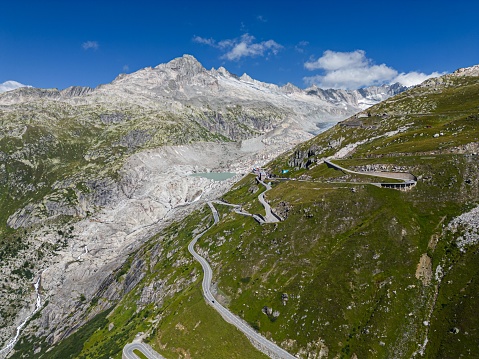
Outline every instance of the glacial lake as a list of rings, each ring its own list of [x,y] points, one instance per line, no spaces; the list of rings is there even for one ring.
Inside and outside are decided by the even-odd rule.
[[[210,179],[217,181],[222,181],[230,178],[236,175],[236,173],[222,172],[210,172],[208,173],[197,173],[191,174],[191,176],[196,177],[202,177]]]

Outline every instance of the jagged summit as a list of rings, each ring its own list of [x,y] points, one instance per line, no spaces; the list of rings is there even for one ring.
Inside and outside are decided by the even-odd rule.
[[[207,71],[199,61],[195,57],[191,55],[186,54],[181,57],[176,58],[165,64],[160,64],[154,68],[161,70],[166,69],[170,69],[179,73],[185,76],[194,76],[200,73]]]
[[[303,90],[296,86],[291,83],[288,82],[287,84],[281,87],[281,90],[286,93],[301,93]]]
[[[225,68],[222,66],[217,69],[217,70],[214,68],[212,68],[210,72],[215,73],[215,72],[220,75],[227,77],[233,77],[238,78],[237,76],[231,73]]]
[[[192,55],[186,54],[166,63],[144,68],[129,74],[120,74],[110,83],[99,86],[95,89],[73,86],[61,91],[55,89],[19,90],[10,91],[8,95],[0,95],[0,104],[22,103],[31,100],[43,98],[68,100],[87,103],[100,102],[131,102],[142,105],[153,101],[157,107],[160,100],[166,106],[177,108],[194,103],[217,107],[223,107],[230,103],[253,102],[269,103],[282,107],[290,107],[290,104],[307,101],[314,108],[310,110],[323,114],[325,118],[350,115],[404,90],[405,87],[383,86],[352,91],[319,89],[315,86],[303,90],[289,83],[282,87],[254,79],[245,73],[240,77],[231,73],[224,67],[208,70]]]
[[[239,78],[241,81],[248,82],[252,82],[254,81],[252,77],[251,77],[246,73],[245,73]]]
[[[342,112],[346,108],[348,112],[354,113],[407,89],[396,84],[374,87],[351,91],[330,89],[326,90],[313,86],[305,90],[289,83],[281,87],[276,85],[259,81],[245,73],[239,76],[233,74],[223,67],[216,69],[206,70],[203,66],[194,56],[186,54],[164,64],[160,64],[153,68],[145,68],[134,73],[117,77],[113,83],[116,87],[115,91],[121,91],[125,90],[129,93],[142,89],[142,96],[146,96],[144,90],[148,90],[150,95],[165,97],[177,101],[195,101],[199,98],[206,98],[211,97],[212,104],[225,101],[231,103],[233,97],[237,101],[245,100],[252,101],[263,101],[275,103],[279,100],[285,101],[285,95],[291,100],[296,101],[298,97],[315,101],[319,98],[323,103],[319,106],[326,108],[340,106]],[[110,92],[111,87],[107,87]]]
[[[469,67],[461,68],[453,72],[453,75],[460,76],[479,76],[479,64]]]
[[[181,56],[173,59],[166,63],[160,64],[155,67],[157,68],[163,66],[168,66],[173,67],[178,66],[182,66],[186,64],[193,64],[202,68],[203,68],[202,64],[193,56],[189,54],[185,54]]]

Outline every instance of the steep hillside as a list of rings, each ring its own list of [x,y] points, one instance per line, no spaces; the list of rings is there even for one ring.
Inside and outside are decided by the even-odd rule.
[[[262,164],[359,110],[361,99],[373,100],[403,90],[394,86],[326,96],[301,90],[291,85],[282,87],[257,81],[246,75],[239,77],[222,68],[207,70],[192,56],[186,55],[165,64],[118,76],[113,82],[96,88],[72,87],[62,90],[24,87],[0,94],[0,274],[0,342],[5,351],[0,351],[0,358],[11,348],[7,343],[19,333],[37,307],[41,307],[41,319],[35,328],[37,336],[44,337],[52,344],[67,336],[76,328],[114,304],[133,287],[127,286],[124,293],[103,291],[110,285],[113,273],[153,234],[165,229],[171,220],[180,218],[197,207],[200,200],[219,197],[235,179],[219,182],[188,176],[196,172],[224,171],[242,174],[254,165]],[[101,295],[105,299],[93,312],[88,303]]]
[[[212,265],[215,297],[261,333],[300,358],[429,358],[476,357],[479,324],[475,311],[478,306],[479,200],[479,65],[427,82],[352,117],[279,157],[266,166],[273,188],[265,197],[282,221],[263,225],[222,205],[217,205],[221,221],[204,234],[197,247]],[[74,347],[69,339],[61,341],[49,354],[46,350],[55,340],[34,334],[42,320],[34,321],[26,336],[16,347],[18,357],[36,350],[39,357],[49,358],[60,352],[77,357],[120,357],[120,349],[139,332],[166,358],[208,358],[255,357],[251,349],[231,326],[224,327],[222,337],[213,328],[222,321],[205,303],[200,295],[201,271],[187,251],[188,242],[211,223],[211,211],[205,206],[188,217],[153,236],[112,276],[101,292],[95,293],[89,304],[90,311],[101,316],[77,331]],[[265,215],[257,197],[262,190],[252,175],[247,175],[222,197],[224,201],[242,205],[243,210]],[[411,173],[418,182],[404,191],[381,187],[381,183],[397,184],[402,181],[373,177],[380,171]],[[325,158],[354,172],[339,171],[325,164]],[[114,306],[110,312],[104,312],[106,297]],[[217,351],[225,342],[229,349]],[[92,327],[101,328],[96,334],[91,332]]]
[[[282,180],[273,178],[274,189],[267,194],[267,199],[284,221],[278,224],[261,226],[230,212],[202,244],[216,268],[216,279],[224,299],[234,311],[261,331],[301,357],[362,357],[406,358],[423,355],[430,358],[473,357],[478,344],[477,321],[473,309],[478,307],[478,244],[477,207],[479,199],[478,143],[479,125],[479,67],[475,66],[423,84],[369,109],[367,113],[352,117],[269,164],[268,171]],[[380,181],[332,169],[322,161],[327,158],[351,170],[405,172],[417,176],[417,185],[406,191],[381,188],[366,183]],[[253,177],[247,177],[224,198],[234,203],[252,203],[248,193],[256,190]],[[278,310],[277,318],[265,314]]]

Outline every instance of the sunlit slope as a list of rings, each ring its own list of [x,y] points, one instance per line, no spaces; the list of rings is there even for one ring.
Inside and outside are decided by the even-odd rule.
[[[479,78],[475,75],[460,73],[433,80],[373,107],[363,114],[349,119],[280,157],[267,166],[273,187],[265,196],[282,222],[260,225],[252,218],[237,214],[228,206],[216,205],[221,220],[201,238],[196,249],[212,264],[215,297],[260,332],[300,358],[423,358],[474,357],[479,342],[479,320],[475,312],[478,307],[479,231],[475,209],[479,201],[478,143],[479,125]],[[87,334],[76,353],[80,358],[103,352],[119,358],[119,348],[140,332],[145,332],[145,339],[167,358],[254,357],[257,353],[229,328],[220,328],[220,319],[212,313],[205,317],[206,307],[199,292],[200,270],[186,250],[187,243],[211,222],[210,210],[206,207],[154,237],[116,274],[113,284],[127,282],[143,273],[142,279],[130,285],[128,294],[122,295],[97,334],[88,334],[88,325],[78,332]],[[331,157],[334,162],[357,172],[370,171],[408,172],[417,177],[417,184],[406,192],[371,185],[378,180],[367,175],[347,173],[330,168],[321,161]],[[222,199],[242,206],[245,211],[265,215],[257,196],[265,189],[249,174],[235,185]],[[225,348],[236,348],[230,352],[217,349],[226,337]],[[152,302],[154,290],[166,296]],[[98,302],[90,303],[92,310],[99,310]],[[63,340],[55,350],[66,347]]]
[[[293,352],[328,357],[409,357],[420,352],[431,358],[468,356],[478,345],[477,320],[473,309],[479,306],[477,291],[477,241],[458,248],[457,239],[466,228],[460,228],[455,232],[447,225],[457,216],[476,206],[478,199],[479,78],[448,75],[443,82],[418,87],[373,107],[364,116],[353,117],[274,161],[268,168],[274,175],[295,181],[277,180],[266,197],[284,221],[278,224],[259,226],[252,220],[230,212],[201,244],[214,263],[221,298],[239,315],[260,331]],[[355,176],[328,168],[320,159],[331,156],[343,166],[357,171],[382,170],[413,173],[418,179],[417,186],[406,192],[378,188],[367,183],[366,176]],[[252,177],[239,183],[226,198],[233,203],[243,203],[259,210],[251,193],[258,190]]]

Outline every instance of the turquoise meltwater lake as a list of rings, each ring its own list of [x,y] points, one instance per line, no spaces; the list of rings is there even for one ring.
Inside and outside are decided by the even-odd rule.
[[[224,172],[210,172],[208,173],[197,173],[191,174],[191,176],[196,177],[202,177],[210,179],[217,181],[222,181],[230,178],[236,175],[236,173]]]

